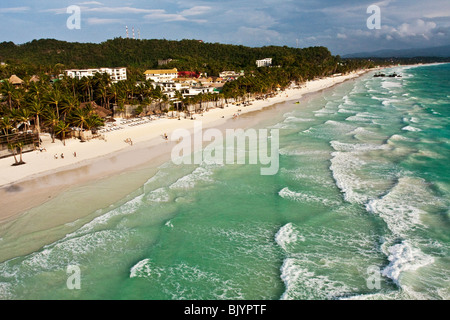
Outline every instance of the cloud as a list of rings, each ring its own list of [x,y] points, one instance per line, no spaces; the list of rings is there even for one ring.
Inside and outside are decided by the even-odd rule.
[[[432,19],[439,18],[449,18],[450,16],[450,9],[445,10],[444,8],[444,10],[435,12],[428,13],[423,16],[426,18]]]
[[[88,12],[95,12],[113,14],[117,13],[118,14],[151,14],[162,10],[152,9],[147,9],[131,7],[127,6],[128,7],[107,7],[101,6],[103,7],[88,8],[84,8],[83,11]]]
[[[187,21],[188,19],[182,15],[180,14],[174,14],[168,13],[164,10],[153,10],[155,11],[150,14],[148,14],[143,17],[149,21],[171,22],[172,21]]]
[[[102,5],[104,4],[96,1],[88,1],[86,2],[78,3],[78,5]]]
[[[236,36],[239,40],[238,42],[244,43],[244,44],[248,43],[252,41],[257,41],[261,43],[268,44],[272,43],[279,40],[281,36],[279,32],[270,29],[250,27],[243,26],[238,29]]]
[[[20,7],[4,8],[0,8],[0,14],[3,13],[23,13],[28,12],[32,8],[23,6],[24,7]]]
[[[182,16],[186,16],[201,15],[206,13],[209,12],[212,8],[208,6],[195,6],[191,8],[184,10],[180,13]]]
[[[437,25],[434,21],[425,21],[421,19],[418,19],[411,23],[404,23],[397,27],[389,27],[387,26],[381,29],[384,31],[382,33],[391,35],[392,37],[403,38],[407,38],[422,37],[428,40],[434,33],[433,31],[436,29]]]
[[[96,25],[113,24],[123,24],[124,22],[124,20],[120,19],[114,19],[96,18],[89,18],[86,20],[88,25]]]

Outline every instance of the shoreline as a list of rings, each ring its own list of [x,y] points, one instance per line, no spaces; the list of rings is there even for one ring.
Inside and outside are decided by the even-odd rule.
[[[195,121],[188,119],[177,120],[173,119],[159,119],[148,123],[111,132],[106,134],[106,141],[96,139],[83,143],[75,139],[66,140],[66,147],[58,140],[52,144],[49,136],[43,139],[47,152],[34,151],[24,154],[23,158],[27,165],[11,167],[12,157],[0,159],[0,204],[4,208],[0,214],[0,223],[6,222],[34,207],[44,203],[70,188],[102,179],[144,166],[149,163],[155,166],[161,165],[170,159],[170,153],[176,142],[163,140],[162,136],[165,132],[170,136],[173,131],[178,128],[183,128],[192,132]],[[214,127],[224,129],[236,126],[242,128],[261,121],[260,117],[250,117],[256,113],[280,103],[304,99],[308,94],[317,93],[349,80],[357,78],[376,69],[367,69],[341,76],[325,78],[308,82],[297,89],[288,89],[279,93],[274,97],[264,100],[253,101],[252,105],[246,107],[231,105],[222,109],[218,108],[209,110],[201,116],[195,115],[197,121],[201,121],[204,129]],[[59,155],[64,152],[65,158],[54,159],[55,154]],[[123,141],[128,138],[132,138],[133,146]],[[234,119],[233,115],[239,111],[240,116]],[[76,151],[76,157],[72,155]]]

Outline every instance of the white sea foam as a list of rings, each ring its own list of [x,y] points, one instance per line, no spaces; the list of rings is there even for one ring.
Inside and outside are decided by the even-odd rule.
[[[357,115],[351,116],[345,119],[347,121],[352,121],[369,122],[373,122],[374,119],[380,119],[380,117],[368,112],[363,112],[359,113],[355,114]]]
[[[416,132],[422,131],[421,129],[411,126],[406,126],[402,128],[402,130]]]
[[[329,156],[330,152],[325,150],[312,150],[294,149],[284,148],[279,150],[279,154],[281,155],[292,156],[305,156],[303,155],[309,156],[313,155],[314,156]]]
[[[332,156],[330,169],[337,186],[344,194],[344,199],[351,203],[355,203],[364,204],[370,199],[369,190],[373,189],[371,186],[371,182],[364,180],[357,175],[357,173],[366,163],[360,156],[366,152],[376,150],[382,150],[389,147],[385,145],[367,144],[358,144],[344,143],[337,141],[331,141],[330,144],[336,151],[331,154]]]
[[[393,280],[398,286],[402,287],[401,280],[401,275],[403,272],[416,270],[422,267],[434,263],[434,258],[430,256],[425,254],[418,249],[413,247],[409,242],[405,240],[399,244],[394,245],[388,248],[389,254],[388,259],[390,262],[388,266],[382,270],[382,275],[387,277]]]
[[[115,250],[120,250],[124,244],[123,241],[129,240],[130,233],[125,231],[117,232],[106,230],[83,235],[75,238],[61,240],[46,246],[42,250],[29,254],[19,261],[17,258],[6,261],[0,265],[0,268],[2,277],[11,279],[15,283],[21,283],[31,277],[44,272],[65,271],[68,264],[81,264],[89,259],[91,259],[95,256],[100,255],[108,259],[107,254],[113,255]]]
[[[334,181],[327,176],[322,176],[315,171],[311,171],[310,168],[306,168],[302,167],[294,170],[290,170],[283,168],[280,170],[282,174],[290,178],[288,179],[293,179],[305,183],[305,180],[307,180],[306,184],[307,183],[315,185],[321,185],[327,187],[334,186]]]
[[[356,152],[364,152],[376,150],[382,150],[387,149],[387,145],[381,145],[362,143],[364,144],[358,143],[345,143],[337,141],[331,141],[330,143],[333,148],[337,151]]]
[[[174,227],[171,221],[172,220],[170,220],[166,222],[165,225],[166,226],[170,228],[173,228]]]
[[[358,135],[371,136],[375,135],[375,133],[362,127],[359,127],[354,130],[348,133],[348,135]]]
[[[151,260],[147,258],[140,261],[133,266],[130,270],[130,278],[135,278],[146,277],[150,275],[152,270]]]
[[[192,188],[199,182],[211,182],[214,180],[210,177],[213,175],[213,172],[203,167],[197,167],[192,173],[185,176],[179,179],[168,188],[173,189],[187,189]]]
[[[391,136],[388,140],[389,141],[414,141],[411,139],[398,134],[395,134]]]
[[[395,88],[400,88],[402,87],[402,83],[398,81],[389,81],[387,80],[382,82],[382,87],[386,89]]]
[[[305,118],[300,118],[292,116],[288,116],[284,121],[284,122],[289,123],[293,122],[295,123],[310,122],[315,121],[315,119]]]
[[[430,192],[425,182],[421,179],[409,177],[401,177],[396,184],[386,195],[379,199],[373,199],[366,204],[367,211],[378,215],[386,222],[388,227],[395,236],[406,236],[408,232],[417,227],[425,227],[421,221],[421,216],[427,213],[423,208],[431,206],[443,207],[442,201]]]
[[[146,199],[147,201],[160,203],[161,202],[169,202],[170,198],[170,197],[166,188],[159,188],[147,194]]]
[[[122,215],[127,215],[135,213],[143,204],[144,194],[142,194],[130,200],[117,208],[110,211],[100,216],[95,218],[91,221],[82,226],[81,228],[70,234],[67,234],[65,238],[68,238],[92,231],[96,227],[100,225],[105,225],[111,218]]]
[[[154,182],[156,182],[160,179],[165,178],[168,174],[166,172],[162,171],[158,171],[155,175],[150,178],[145,182],[144,187]]]
[[[331,114],[335,114],[336,112],[336,110],[334,109],[330,109],[326,107],[323,108],[319,110],[313,111],[315,116],[318,117],[326,116],[330,116]]]
[[[270,129],[297,129],[297,126],[296,128],[295,123],[291,123],[281,122],[274,125],[267,127]]]
[[[361,189],[364,185],[364,181],[359,178],[353,171],[360,168],[365,162],[355,156],[349,152],[334,152],[332,155],[330,170],[331,170],[337,186],[343,192],[345,200],[351,203],[357,203],[364,204],[369,198],[369,196],[363,192],[358,192],[355,190]]]
[[[347,294],[355,290],[350,288],[344,283],[339,281],[333,280],[326,276],[321,275],[317,275],[301,265],[301,262],[293,258],[286,258],[281,268],[281,278],[285,285],[285,291],[281,297],[281,300],[291,300],[314,299],[333,299]]]
[[[231,299],[236,300],[243,299],[243,295],[238,286],[231,280],[222,278],[217,274],[203,270],[196,266],[191,266],[185,263],[176,264],[163,267],[159,266],[148,258],[146,258],[135,264],[130,270],[130,278],[143,278],[154,281],[153,285],[160,287],[161,292],[165,294],[172,300],[183,300],[187,299],[192,300],[201,298],[205,299],[211,296],[219,300]],[[206,287],[208,289],[201,289]]]
[[[305,241],[305,238],[302,236],[300,234],[292,224],[293,223],[288,223],[279,229],[275,236],[275,240],[278,245],[285,251],[287,252],[289,250],[289,246],[296,243],[298,241]]]
[[[338,112],[341,113],[345,113],[354,114],[358,112],[356,111],[355,111],[343,108],[339,108]]]
[[[335,206],[340,204],[340,202],[333,200],[328,199],[319,197],[311,194],[291,191],[288,187],[286,187],[279,191],[279,196],[285,199],[291,200],[299,202],[310,203],[322,203],[323,205],[330,206]]]

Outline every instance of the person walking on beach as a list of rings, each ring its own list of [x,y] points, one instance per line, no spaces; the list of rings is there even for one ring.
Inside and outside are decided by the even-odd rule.
[[[61,159],[64,159],[64,155],[65,154],[61,153]]]
[[[77,157],[77,155],[75,151],[73,154],[74,157]]]

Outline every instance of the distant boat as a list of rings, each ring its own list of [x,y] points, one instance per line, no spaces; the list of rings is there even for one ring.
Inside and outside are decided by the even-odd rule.
[[[402,76],[394,72],[393,74],[387,75],[382,73],[378,73],[373,76],[374,77],[402,77]]]
[[[298,101],[293,104],[300,104],[300,102]]]

